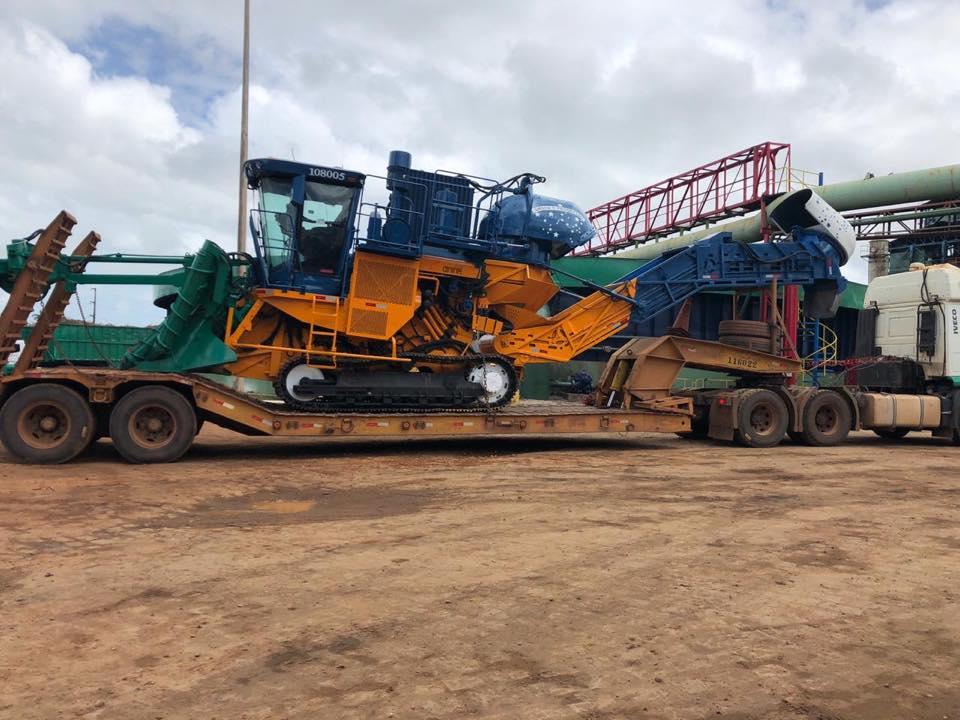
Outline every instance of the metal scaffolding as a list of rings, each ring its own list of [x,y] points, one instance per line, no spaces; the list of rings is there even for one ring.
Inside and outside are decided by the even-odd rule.
[[[601,255],[710,222],[745,214],[760,209],[763,199],[791,188],[791,153],[789,143],[766,142],[743,150],[593,208],[587,214],[597,231],[596,237],[576,250],[572,255]]]

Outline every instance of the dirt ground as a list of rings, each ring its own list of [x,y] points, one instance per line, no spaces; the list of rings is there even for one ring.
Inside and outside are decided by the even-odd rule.
[[[249,439],[208,426],[183,462],[164,466],[126,466],[104,441],[84,460],[52,469],[0,463],[0,718],[463,718],[843,718],[960,718],[960,450],[918,435],[896,445],[863,433],[842,448],[757,451],[650,435],[638,439],[568,438],[316,445],[305,441]]]

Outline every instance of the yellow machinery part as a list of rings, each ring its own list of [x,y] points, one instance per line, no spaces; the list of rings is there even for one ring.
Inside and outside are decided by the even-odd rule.
[[[599,290],[558,314],[547,318],[539,317],[539,323],[529,318],[510,332],[504,333],[494,339],[493,348],[499,353],[513,358],[518,365],[534,362],[566,362],[598,343],[612,336],[629,323],[632,306],[626,301]],[[635,280],[614,288],[616,293],[631,298],[636,288]]]
[[[638,338],[626,344],[611,356],[598,383],[597,405],[605,406],[614,398],[619,397],[622,407],[652,407],[651,403],[675,402],[676,398],[670,396],[671,388],[684,365],[708,370],[725,371],[762,376],[780,376],[800,373],[804,367],[801,361],[715,342],[670,336],[655,338]]]
[[[503,305],[518,306],[536,314],[559,290],[548,269],[512,262],[493,260],[487,260],[485,264],[487,279],[485,285],[486,300],[493,309]]]

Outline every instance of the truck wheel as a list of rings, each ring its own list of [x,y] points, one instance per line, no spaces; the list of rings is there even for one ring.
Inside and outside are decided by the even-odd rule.
[[[898,440],[903,438],[910,432],[910,428],[875,429],[872,431],[881,438],[889,440]]]
[[[739,320],[726,320],[718,322],[718,336],[734,336],[751,337],[763,339],[769,339],[771,336],[771,327],[768,323],[759,321]]]
[[[851,411],[844,399],[838,393],[828,390],[818,390],[805,405],[803,411],[801,436],[805,443],[814,446],[832,446],[837,445],[844,441],[849,433],[851,422]]]
[[[789,415],[783,400],[774,392],[764,389],[752,389],[744,392],[740,398],[738,410],[738,429],[735,437],[739,443],[748,447],[761,448],[772,447],[780,443],[786,433],[789,422]]]
[[[196,433],[197,419],[193,407],[181,394],[169,388],[160,386],[145,386],[132,391],[123,397],[115,406],[110,417],[110,434],[114,445],[123,458],[132,463],[148,463],[171,462],[180,458],[191,445]]]
[[[0,439],[5,447],[19,460],[30,463],[56,464],[69,461],[85,450],[95,438],[95,423],[93,413],[89,405],[79,393],[67,387],[51,383],[43,383],[23,388],[12,395],[4,405],[0,427]]]

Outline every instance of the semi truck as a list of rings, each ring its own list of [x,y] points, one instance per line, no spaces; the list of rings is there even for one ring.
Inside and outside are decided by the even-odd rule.
[[[7,359],[38,300],[45,298],[44,308],[11,374],[0,379],[0,441],[14,457],[24,462],[57,463],[74,459],[100,437],[109,436],[120,455],[130,462],[170,462],[184,456],[202,424],[209,422],[250,435],[307,436],[322,440],[346,437],[433,437],[437,436],[667,432],[770,449],[786,438],[813,446],[837,445],[853,430],[869,429],[889,439],[920,429],[957,443],[960,438],[958,311],[960,270],[950,267],[917,268],[911,274],[876,279],[867,292],[866,352],[844,387],[806,387],[793,383],[804,371],[803,362],[777,354],[777,313],[766,322],[733,319],[720,326],[720,343],[673,335],[632,340],[611,355],[591,405],[482,402],[472,395],[457,406],[439,407],[420,391],[430,380],[430,365],[445,363],[445,354],[428,356],[419,372],[400,373],[412,390],[392,405],[389,394],[377,393],[369,406],[352,395],[345,408],[337,402],[291,404],[281,391],[273,401],[239,393],[194,372],[213,367],[232,367],[230,340],[248,329],[251,308],[274,297],[275,288],[255,286],[257,275],[233,275],[249,261],[229,255],[224,263],[209,242],[195,257],[95,256],[99,235],[90,232],[70,255],[61,254],[76,219],[62,211],[46,229],[10,246],[0,276],[10,296],[0,316],[0,353]],[[590,318],[587,329],[598,338],[610,336],[628,313],[654,315],[706,289],[760,287],[773,282],[806,285],[806,313],[828,317],[843,282],[839,268],[853,253],[854,237],[849,223],[807,189],[785,198],[769,216],[789,237],[783,242],[743,244],[723,232],[682,250],[668,252],[607,287],[600,287],[582,304],[615,309]],[[45,367],[41,361],[77,283],[116,281],[143,282],[180,288],[164,301],[169,315],[154,336],[127,355],[120,367]],[[497,342],[522,354],[550,350],[553,335],[569,340],[583,319],[575,313],[550,319],[549,332],[519,341],[516,328],[537,327],[540,320],[514,318],[514,330],[480,339],[478,350],[459,348],[454,359],[473,368],[473,353],[497,352]],[[90,275],[85,272],[91,262],[173,262],[181,266],[175,276]],[[724,372],[736,378],[733,386],[722,390],[674,391],[674,382],[683,366]],[[323,373],[294,381],[286,390],[316,398],[339,398]],[[547,260],[528,261],[526,273],[543,273],[550,267]],[[268,351],[272,368],[278,352],[294,352],[293,345]],[[389,359],[399,366],[406,359],[393,348]],[[290,287],[284,296],[314,292]],[[309,338],[328,336],[311,325]],[[304,339],[311,354],[321,346]],[[429,293],[418,291],[414,296],[420,304]],[[466,383],[484,387],[467,373]]]

